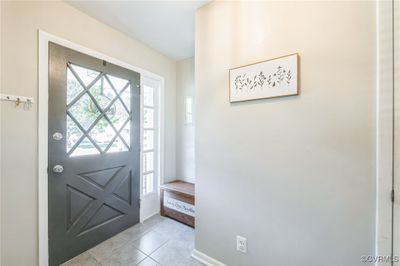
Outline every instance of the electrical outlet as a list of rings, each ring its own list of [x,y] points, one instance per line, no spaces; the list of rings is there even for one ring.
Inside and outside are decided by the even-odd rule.
[[[237,251],[239,251],[243,253],[247,253],[247,239],[244,237],[237,235]]]

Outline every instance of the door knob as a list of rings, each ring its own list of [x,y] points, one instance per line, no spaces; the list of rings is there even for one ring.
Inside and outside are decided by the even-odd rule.
[[[59,165],[55,165],[53,168],[53,172],[56,173],[62,173],[64,169],[63,166]]]

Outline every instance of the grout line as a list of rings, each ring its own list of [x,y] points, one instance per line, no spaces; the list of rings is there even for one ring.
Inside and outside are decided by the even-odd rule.
[[[142,250],[137,246],[134,243],[133,245],[136,249],[143,253],[147,256],[150,256],[152,254],[167,243],[169,240],[168,238],[166,242],[165,242],[153,251],[152,252],[148,254],[148,253]],[[153,233],[151,232],[158,234],[162,236],[164,236],[164,235],[157,232],[151,229],[152,230],[150,230],[144,234],[139,238],[137,239],[138,240],[147,235],[148,234]],[[134,241],[133,242],[137,241],[136,240]]]
[[[146,254],[142,252],[142,253],[146,255],[145,257],[136,263],[135,265],[138,265],[150,256],[147,256],[147,254]],[[139,251],[141,252],[140,249]]]
[[[107,240],[113,239],[111,238],[116,238],[117,236],[123,240],[124,240],[124,243],[112,249],[113,252],[118,249],[120,249],[127,245],[130,242],[134,242],[142,238],[146,235],[152,232],[162,236],[166,238],[166,241],[152,252],[148,254],[140,249],[135,245],[133,245],[136,250],[145,255],[145,256],[142,260],[138,261],[135,265],[139,265],[142,262],[148,258],[152,260],[158,264],[158,265],[162,266],[162,264],[157,260],[152,257],[152,255],[167,244],[169,242],[173,240],[174,240],[174,238],[170,238],[169,236],[162,232],[155,230],[156,227],[165,221],[164,219],[159,221],[152,226],[150,226],[143,232],[139,233],[137,237],[133,237],[128,240],[123,236],[119,235],[124,232],[122,232]],[[88,252],[91,257],[97,262],[102,265],[102,261],[98,258],[92,252],[89,248]],[[107,241],[105,241],[99,244],[100,245]],[[129,227],[128,229],[125,230],[129,230]]]
[[[153,254],[162,247],[166,245],[170,240],[168,238],[168,240],[156,249],[152,252],[151,252],[149,256],[151,256]]]
[[[147,256],[154,261],[161,266],[163,265],[157,260],[150,256]]]

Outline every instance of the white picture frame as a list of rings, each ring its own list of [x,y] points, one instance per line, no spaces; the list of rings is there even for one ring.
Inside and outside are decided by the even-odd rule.
[[[299,94],[298,81],[299,77],[298,72],[299,54],[297,53],[292,54],[247,65],[230,69],[229,72],[229,97],[231,103],[245,101],[277,97],[297,95]]]

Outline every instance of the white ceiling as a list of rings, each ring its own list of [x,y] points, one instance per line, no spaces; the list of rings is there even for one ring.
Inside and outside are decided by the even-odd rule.
[[[176,61],[194,56],[194,25],[195,11],[210,1],[108,1],[76,1],[66,0],[66,2],[85,13],[110,26],[144,43]]]

